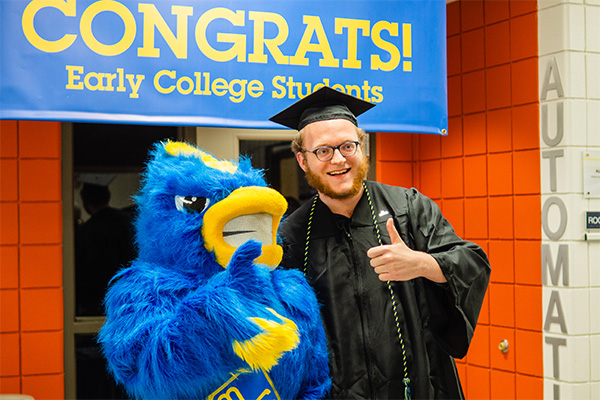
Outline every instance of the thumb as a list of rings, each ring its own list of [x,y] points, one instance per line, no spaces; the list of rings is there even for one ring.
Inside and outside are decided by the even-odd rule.
[[[394,223],[392,218],[389,218],[386,222],[386,227],[391,240],[391,243],[394,244],[404,243],[395,227]]]
[[[252,240],[248,240],[237,248],[233,254],[228,264],[228,268],[233,266],[236,270],[238,266],[243,266],[243,268],[247,268],[253,264],[255,259],[260,256],[262,251],[260,243],[256,241]]]

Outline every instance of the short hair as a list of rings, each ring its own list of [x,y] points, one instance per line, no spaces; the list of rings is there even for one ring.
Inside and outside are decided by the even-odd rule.
[[[107,205],[109,203],[111,195],[108,187],[106,186],[85,183],[82,188],[80,194],[83,201],[96,207],[101,206]]]
[[[305,128],[304,128],[298,132],[292,141],[291,147],[293,154],[298,154],[296,153],[305,151],[304,146],[304,132]],[[363,149],[365,148],[366,132],[362,129],[357,127],[356,130],[358,138],[360,145]]]

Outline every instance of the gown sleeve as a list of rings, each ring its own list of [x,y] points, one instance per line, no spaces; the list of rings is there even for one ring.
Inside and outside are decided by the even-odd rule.
[[[449,222],[445,219],[436,203],[414,189],[407,191],[409,224],[416,249],[430,254],[435,258],[447,280],[446,284],[441,285],[424,279],[424,291],[430,314],[430,327],[435,338],[439,344],[447,353],[456,358],[461,358],[466,355],[477,321],[489,280],[491,269],[488,258],[481,247],[472,242],[461,239],[455,232]]]

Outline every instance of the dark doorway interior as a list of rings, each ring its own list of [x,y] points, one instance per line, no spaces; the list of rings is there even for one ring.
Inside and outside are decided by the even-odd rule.
[[[76,399],[123,399],[127,396],[106,371],[105,361],[96,342],[96,335],[103,321],[102,298],[109,280],[115,272],[135,258],[135,253],[124,249],[120,258],[115,256],[120,242],[132,239],[131,223],[135,212],[133,196],[139,188],[140,176],[144,169],[149,151],[155,143],[169,139],[195,141],[194,128],[162,126],[103,124],[75,123],[73,127],[73,194],[75,253],[75,332],[74,336],[76,383]],[[267,183],[285,196],[290,206],[288,212],[292,211],[314,193],[306,183],[303,173],[290,149],[290,142],[278,140],[241,140],[239,153],[251,157],[253,166],[264,170]],[[112,211],[112,218],[121,222],[116,223],[118,231],[105,236],[126,238],[121,240],[103,241],[87,232],[88,239],[86,243],[86,226],[91,229],[93,220],[97,222],[99,214],[83,200],[82,189],[91,185],[106,187],[99,192],[110,192],[110,198],[108,204]],[[104,230],[113,229],[112,225],[96,223]],[[108,253],[112,257],[103,257]],[[98,248],[90,250],[90,246]]]
[[[138,190],[140,178],[150,149],[154,143],[168,139],[177,140],[179,127],[133,125],[76,123],[73,126],[73,161],[75,280],[75,322],[84,327],[91,322],[90,329],[78,329],[75,335],[76,389],[78,399],[126,399],[126,395],[107,372],[104,358],[96,341],[97,329],[103,318],[102,300],[109,281],[116,272],[135,258],[132,224],[133,212],[133,196]]]

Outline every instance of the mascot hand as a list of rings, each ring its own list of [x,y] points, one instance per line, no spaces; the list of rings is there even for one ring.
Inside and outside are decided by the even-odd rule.
[[[262,252],[260,243],[254,240],[249,240],[243,244],[236,249],[230,260],[228,265],[228,269],[240,267],[249,269],[254,263],[254,260],[260,256]]]
[[[228,285],[234,288],[245,295],[253,298],[262,297],[260,293],[264,293],[271,279],[271,275],[267,269],[255,264],[255,259],[259,257],[262,252],[260,243],[253,240],[249,240],[236,249],[231,258],[226,270]]]

